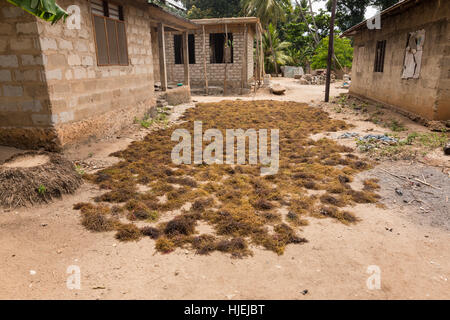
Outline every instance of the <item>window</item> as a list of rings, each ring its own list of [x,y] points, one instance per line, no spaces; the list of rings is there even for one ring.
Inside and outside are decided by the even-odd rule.
[[[211,52],[210,59],[210,63],[225,63],[225,56],[227,57],[226,59],[227,63],[233,63],[233,35],[230,33],[228,33],[228,47],[225,51],[225,44],[226,38],[225,33],[215,33],[210,35],[210,48]]]
[[[183,52],[183,39],[182,35],[174,35],[174,48],[175,60],[175,64],[182,64],[184,63]],[[189,64],[195,64],[195,38],[194,34],[189,34],[188,37],[189,62]]]
[[[374,72],[383,72],[384,70],[385,49],[386,47],[386,40],[381,40],[383,41],[377,41],[376,48],[375,59]]]
[[[124,20],[123,7],[112,3],[108,1],[92,0],[91,3],[91,7],[95,32],[95,40],[96,44],[98,65],[128,65],[128,60],[127,43]]]
[[[402,79],[417,79],[420,77],[421,63],[422,63],[423,49],[425,38],[425,30],[423,29],[418,31],[409,33],[407,39],[404,58],[403,65]]]

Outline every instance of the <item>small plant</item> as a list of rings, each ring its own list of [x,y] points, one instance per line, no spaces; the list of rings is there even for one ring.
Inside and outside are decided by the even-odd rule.
[[[410,134],[409,134],[406,139],[405,143],[408,145],[412,145],[412,144],[419,135],[417,134],[419,133],[414,132]]]
[[[142,120],[141,119],[140,124],[141,126],[147,129],[150,127],[153,122],[154,121]]]
[[[432,132],[434,133],[427,133],[418,135],[418,139],[419,143],[426,147],[433,149],[436,148],[444,147],[447,142],[447,137],[445,133],[438,133]]]
[[[41,184],[38,188],[37,191],[39,195],[44,196],[47,190],[45,186]]]
[[[392,131],[397,132],[406,131],[406,128],[400,122],[396,120],[392,120],[389,126]]]
[[[75,165],[75,168],[78,174],[82,176],[86,173],[85,172],[83,168],[79,165]]]

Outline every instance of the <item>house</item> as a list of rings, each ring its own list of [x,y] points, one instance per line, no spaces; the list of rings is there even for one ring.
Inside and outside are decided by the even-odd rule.
[[[344,32],[342,36],[352,37],[354,44],[354,54],[350,94],[370,99],[393,107],[401,111],[430,120],[450,120],[450,28],[449,24],[450,10],[450,0],[404,0],[383,11],[380,16],[381,28],[377,29],[375,24],[365,21]]]
[[[164,56],[164,32],[188,32],[198,30],[198,25],[145,0],[58,0],[58,4],[64,8],[74,5],[80,9],[80,29],[74,24],[60,22],[54,25],[43,21],[4,1],[0,1],[0,144],[23,148],[57,150],[69,145],[87,140],[91,137],[109,136],[155,107],[155,79],[166,66]]]
[[[232,18],[195,19],[191,21],[199,26],[197,30],[190,32],[185,40],[180,31],[166,33],[167,80],[173,83],[184,83],[184,55],[184,50],[187,46],[190,81],[190,86],[194,88],[203,88],[207,91],[213,87],[218,87],[228,92],[241,93],[248,92],[253,81],[261,84],[263,73],[262,29],[259,19],[254,17],[240,17]]]

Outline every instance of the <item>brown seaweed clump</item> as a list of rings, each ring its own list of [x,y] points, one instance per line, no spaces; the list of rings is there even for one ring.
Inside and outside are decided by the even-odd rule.
[[[0,206],[11,208],[21,207],[50,202],[53,198],[60,198],[65,194],[72,194],[80,187],[83,181],[80,175],[73,164],[58,154],[45,152],[31,151],[17,154],[0,164]]]
[[[376,194],[377,181],[373,179],[364,180],[364,190],[353,190],[350,184],[358,173],[371,168],[371,163],[352,154],[352,149],[325,138],[314,140],[309,137],[314,134],[349,129],[349,125],[343,121],[331,119],[326,112],[300,103],[285,101],[223,101],[218,103],[203,103],[186,111],[180,122],[169,128],[154,131],[143,140],[133,142],[128,148],[112,155],[122,159],[116,164],[84,178],[97,185],[106,192],[95,199],[98,204],[77,208],[82,211],[84,225],[91,230],[117,231],[116,238],[128,241],[148,237],[155,240],[155,247],[158,252],[169,253],[178,248],[190,249],[202,255],[220,252],[229,254],[233,257],[244,257],[252,254],[252,247],[264,248],[282,255],[287,246],[302,244],[308,241],[300,235],[301,228],[308,225],[307,217],[332,218],[346,224],[358,222],[358,218],[346,208],[359,203],[376,203],[380,197]],[[225,129],[230,128],[249,130],[277,128],[280,132],[280,154],[279,169],[277,174],[261,177],[261,164],[249,164],[247,142],[245,163],[237,165],[217,164],[173,164],[170,153],[177,142],[170,140],[174,130],[183,129],[193,132],[193,121],[203,121],[203,131],[218,128],[226,138]],[[201,224],[207,224],[211,229],[208,233],[199,234]],[[117,223],[119,218],[128,220],[129,224]],[[160,217],[165,221],[161,223],[157,222]],[[169,215],[174,218],[165,219]]]

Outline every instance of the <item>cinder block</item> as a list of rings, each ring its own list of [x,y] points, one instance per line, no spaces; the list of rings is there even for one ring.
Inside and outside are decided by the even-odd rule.
[[[81,60],[80,56],[76,55],[69,55],[68,58],[68,63],[70,66],[74,66],[81,65]]]
[[[21,86],[5,85],[3,87],[3,92],[4,96],[11,97],[15,97],[22,96],[23,94],[23,89]]]
[[[33,48],[34,48],[34,40],[30,38],[25,38],[21,39],[11,39],[10,42],[10,46],[11,50],[17,51],[24,50],[29,50]]]
[[[59,49],[64,50],[72,50],[73,48],[72,42],[70,41],[65,40],[63,39],[59,39],[58,42]]]
[[[61,69],[57,69],[49,71],[46,72],[47,78],[47,80],[62,80],[62,73]]]
[[[77,79],[82,79],[87,77],[87,73],[86,69],[82,68],[76,68],[74,71],[74,78]]]
[[[94,65],[94,61],[92,57],[90,56],[83,56],[82,59],[82,65],[87,66],[92,66]]]
[[[37,34],[38,32],[38,28],[36,22],[29,22],[27,23],[17,23],[16,26],[17,33],[28,34]]]
[[[10,68],[17,68],[18,66],[18,60],[16,55],[0,55],[0,65],[1,67]]]
[[[4,82],[11,81],[11,74],[9,70],[0,70],[0,81]]]
[[[43,56],[35,55],[37,56],[29,55],[21,55],[20,58],[21,58],[21,62],[23,66],[41,65],[43,64],[42,57]]]
[[[41,49],[45,51],[48,50],[57,50],[57,47],[56,40],[51,38],[40,38],[41,48]]]
[[[2,13],[4,18],[16,18],[22,16],[24,13],[25,12],[21,9],[17,7],[13,6],[8,6],[10,7],[6,7],[2,8]]]
[[[16,70],[15,69],[14,74],[15,81],[37,81],[38,79],[38,74],[37,70]]]
[[[32,101],[27,101],[22,103],[22,111],[27,112],[29,111],[34,112],[38,112],[42,111],[42,105],[40,101],[38,100],[30,100]]]
[[[13,34],[14,30],[14,26],[12,24],[8,23],[0,23],[0,34],[5,35],[9,35]]]

